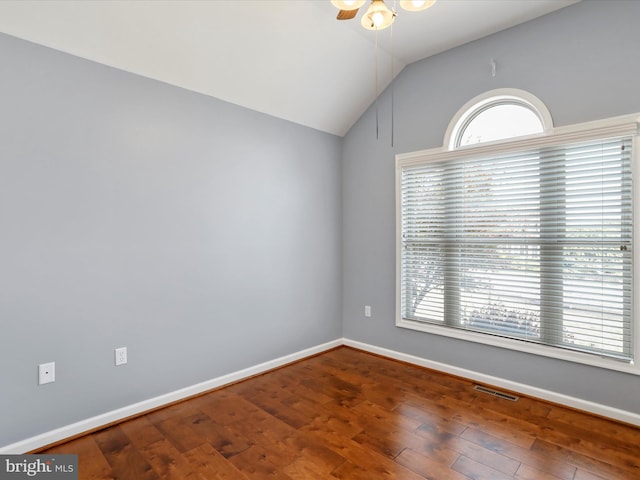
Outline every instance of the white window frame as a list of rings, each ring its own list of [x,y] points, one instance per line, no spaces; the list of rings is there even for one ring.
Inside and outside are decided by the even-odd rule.
[[[598,134],[605,135],[609,132],[615,132],[625,125],[640,124],[640,113],[549,129],[542,134],[484,143],[451,149],[451,141],[455,141],[456,129],[465,122],[462,118],[464,111],[464,106],[449,125],[443,147],[396,155],[396,326],[409,329],[512,350],[593,366],[640,375],[640,302],[635,301],[638,297],[640,281],[640,262],[633,260],[633,277],[638,280],[633,283],[632,302],[633,321],[632,328],[633,354],[634,362],[629,363],[585,353],[486,334],[406,319],[403,318],[401,309],[402,249],[401,182],[402,168],[408,165],[434,160],[455,159],[473,152],[499,152],[534,146],[542,143],[548,137],[565,136],[567,140],[576,141]],[[640,205],[633,212],[633,252],[640,246]],[[636,131],[633,137],[632,174],[638,171],[640,159],[640,137]],[[640,198],[639,182],[633,182],[633,199]],[[474,105],[470,101],[466,106],[468,112]],[[486,94],[476,98],[487,99]],[[550,122],[551,116],[545,118]]]

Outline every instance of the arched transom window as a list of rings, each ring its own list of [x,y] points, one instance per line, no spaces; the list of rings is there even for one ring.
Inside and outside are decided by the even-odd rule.
[[[552,120],[549,111],[539,99],[525,91],[513,89],[500,89],[487,92],[473,99],[463,106],[454,117],[450,125],[445,138],[445,145],[451,150],[472,145],[544,133],[550,131],[552,127]]]

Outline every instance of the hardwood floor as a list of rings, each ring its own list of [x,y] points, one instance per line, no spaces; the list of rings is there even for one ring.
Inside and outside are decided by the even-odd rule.
[[[381,479],[494,480],[509,479],[552,480],[640,479],[640,429],[601,419],[522,396],[516,403],[475,391],[471,382],[342,347],[283,368],[137,418],[49,449],[50,453],[78,453],[80,479],[116,479],[139,480],[166,479],[284,479],[324,480],[331,479],[376,480]]]

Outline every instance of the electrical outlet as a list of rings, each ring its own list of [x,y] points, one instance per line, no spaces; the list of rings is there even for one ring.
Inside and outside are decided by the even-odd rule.
[[[39,385],[55,382],[55,362],[51,362],[49,363],[41,364],[38,366],[39,380]]]
[[[365,317],[371,317],[371,306],[367,305],[365,305],[364,309],[364,313]]]
[[[127,347],[123,347],[119,348],[115,348],[115,365],[118,366],[123,365],[127,363]]]

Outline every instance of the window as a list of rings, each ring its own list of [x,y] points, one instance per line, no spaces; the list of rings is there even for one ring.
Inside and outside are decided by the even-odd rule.
[[[457,147],[534,134],[544,132],[544,127],[537,113],[525,104],[510,100],[494,101],[487,106],[479,109],[463,124],[456,141]]]
[[[455,116],[445,136],[445,144],[451,149],[482,143],[544,133],[550,130],[552,126],[551,116],[545,105],[536,97],[523,90],[513,89],[497,89],[476,97],[463,106]]]
[[[605,124],[576,126],[554,134],[464,148],[466,133],[474,122],[462,121],[457,136],[461,146],[458,150],[425,152],[397,156],[398,242],[397,325],[420,330],[624,370],[633,370],[635,347],[632,309],[633,275],[633,245],[632,178],[633,142],[638,126],[627,118]]]

